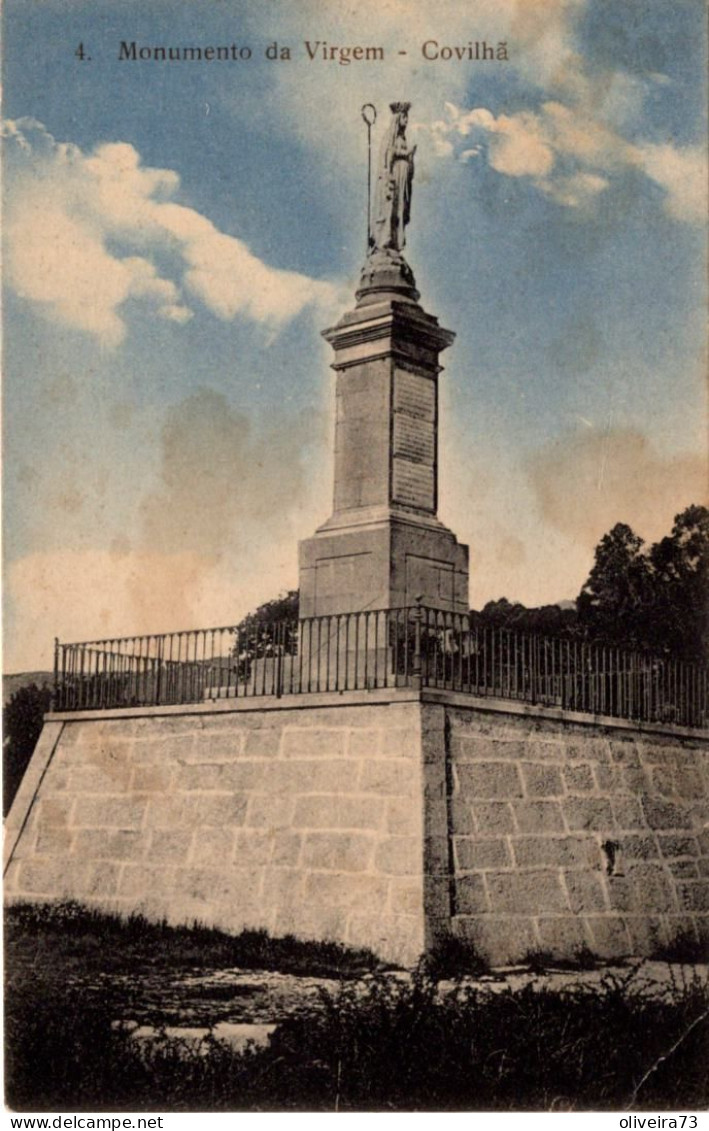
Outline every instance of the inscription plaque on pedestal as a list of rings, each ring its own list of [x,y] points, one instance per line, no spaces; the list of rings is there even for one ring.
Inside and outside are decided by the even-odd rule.
[[[394,375],[391,498],[392,502],[434,513],[436,509],[436,388],[433,379],[396,368]]]
[[[392,490],[392,500],[403,505],[414,507],[432,512],[435,510],[434,495],[434,466],[427,466],[396,456],[393,461]]]
[[[413,417],[417,417],[434,422],[436,413],[436,389],[432,379],[398,368],[395,372],[394,393],[394,403],[393,407],[395,412],[403,412]]]
[[[393,441],[393,455],[402,457],[433,466],[435,455],[435,432],[433,423],[398,412],[394,416]]]

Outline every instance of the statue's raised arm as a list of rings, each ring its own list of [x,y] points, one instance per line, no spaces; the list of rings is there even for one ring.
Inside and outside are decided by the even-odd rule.
[[[410,102],[391,103],[392,120],[381,144],[374,195],[370,233],[370,252],[381,250],[401,251],[405,245],[405,229],[410,217],[415,146],[409,150],[406,138],[406,131]]]

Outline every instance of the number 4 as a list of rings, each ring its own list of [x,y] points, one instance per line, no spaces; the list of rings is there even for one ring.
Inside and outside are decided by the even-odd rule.
[[[85,52],[83,43],[80,43],[74,53],[79,60],[84,61],[87,57]]]

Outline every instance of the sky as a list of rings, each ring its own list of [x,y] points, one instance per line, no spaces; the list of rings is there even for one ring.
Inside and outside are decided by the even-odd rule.
[[[297,585],[297,544],[331,514],[334,380],[322,332],[351,307],[365,250],[367,132],[359,112],[366,102],[376,105],[375,147],[395,99],[412,102],[409,140],[419,146],[406,254],[426,308],[458,336],[442,359],[440,430],[440,516],[471,549],[471,606],[502,597],[533,605],[575,598],[588,574],[599,537],[624,521],[650,542],[669,532],[675,514],[706,497],[706,30],[703,0],[357,0],[152,0],[4,0],[4,671],[48,666],[53,642],[232,624],[256,605]],[[234,61],[156,61],[153,47],[233,46]],[[323,58],[323,46],[381,48],[370,61]],[[508,58],[470,60],[466,47],[477,40]]]

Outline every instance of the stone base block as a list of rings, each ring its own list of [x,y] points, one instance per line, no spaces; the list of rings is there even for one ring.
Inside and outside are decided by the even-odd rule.
[[[444,525],[433,519],[428,522],[394,512],[381,518],[356,524],[350,515],[350,524],[338,527],[333,519],[314,536],[299,544],[300,614],[302,618],[363,610],[390,609],[414,606],[419,598],[426,607],[461,613],[468,613],[468,551]]]

